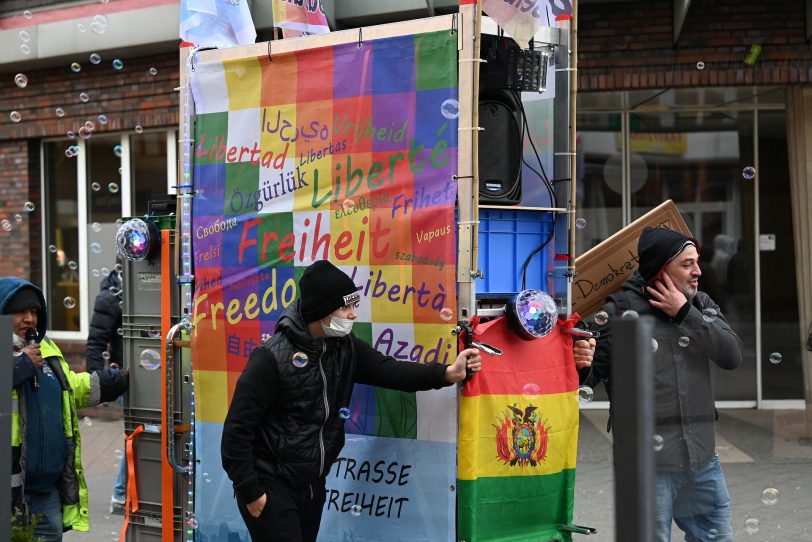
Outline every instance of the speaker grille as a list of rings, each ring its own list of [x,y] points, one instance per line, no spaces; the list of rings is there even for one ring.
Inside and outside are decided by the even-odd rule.
[[[479,105],[479,124],[485,129],[479,132],[479,155],[480,201],[506,204],[515,204],[521,200],[521,158],[522,146],[519,120],[521,114],[507,97],[497,98],[481,98]]]

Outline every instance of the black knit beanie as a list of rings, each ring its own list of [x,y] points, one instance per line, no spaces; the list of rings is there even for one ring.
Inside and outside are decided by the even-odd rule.
[[[4,314],[11,314],[31,309],[35,309],[39,314],[42,309],[39,298],[36,291],[29,287],[23,287],[16,292],[7,302],[4,308]]]
[[[348,276],[327,260],[318,260],[306,268],[299,282],[299,287],[301,295],[301,313],[305,323],[314,322],[323,318],[339,308],[357,301],[360,297],[356,286]]]
[[[660,227],[645,227],[639,239],[638,246],[639,272],[647,283],[651,282],[664,267],[669,262],[680,254],[688,246],[695,246],[698,252],[701,249],[697,240],[671,229]]]

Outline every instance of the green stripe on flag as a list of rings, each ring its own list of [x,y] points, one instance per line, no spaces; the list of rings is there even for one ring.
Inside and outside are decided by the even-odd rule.
[[[571,542],[572,534],[558,532],[558,524],[571,524],[574,502],[575,469],[567,469],[556,474],[539,476],[491,477],[474,480],[458,480],[458,541],[473,542],[495,541],[500,542]]]

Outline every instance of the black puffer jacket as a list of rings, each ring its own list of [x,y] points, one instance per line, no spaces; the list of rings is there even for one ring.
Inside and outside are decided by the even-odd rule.
[[[87,364],[87,371],[92,372],[105,369],[105,361],[102,354],[110,349],[110,363],[116,363],[121,368],[123,355],[122,337],[118,335],[117,331],[122,325],[121,295],[110,292],[112,287],[120,292],[122,284],[119,276],[114,270],[102,280],[101,289],[95,300],[93,313],[91,318],[86,350]]]
[[[238,381],[223,428],[221,451],[223,467],[243,501],[249,503],[262,496],[261,481],[271,478],[283,481],[295,488],[303,488],[325,477],[344,444],[344,420],[339,415],[339,409],[349,407],[354,383],[370,384],[409,392],[441,388],[449,385],[444,378],[445,366],[403,362],[382,354],[352,334],[343,338],[312,339],[302,319],[298,300],[285,311],[277,324],[275,335],[254,351]]]
[[[634,310],[641,316],[650,316],[654,318],[653,339],[658,343],[653,355],[654,364],[654,387],[656,432],[663,438],[663,447],[656,455],[658,467],[663,470],[698,470],[712,459],[715,449],[715,413],[709,363],[713,362],[722,369],[734,369],[740,365],[743,357],[741,340],[732,330],[718,307],[708,295],[700,291],[672,318],[650,305],[645,289],[646,282],[638,271],[623,284],[621,291],[608,297],[608,304],[600,310],[608,314],[610,322],[596,327],[600,333],[592,366],[583,382],[593,387],[603,380],[611,399],[611,362],[619,363],[623,360],[611,360],[612,344],[611,321],[621,317],[626,310]],[[625,423],[620,418],[609,422],[615,425]]]

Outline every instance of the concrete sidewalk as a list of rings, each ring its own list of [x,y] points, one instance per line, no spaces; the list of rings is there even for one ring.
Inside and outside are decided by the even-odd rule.
[[[734,526],[737,540],[796,542],[812,542],[812,411],[771,411],[735,410],[721,412],[717,427],[717,450],[722,461],[733,504]],[[598,528],[598,535],[590,537],[575,535],[575,540],[614,542],[614,492],[610,435],[605,432],[607,411],[590,410],[581,412],[574,523]],[[117,540],[124,516],[109,515],[108,508],[118,464],[115,450],[124,450],[122,421],[91,418],[89,424],[82,424],[83,461],[90,495],[91,533],[67,533],[64,539],[69,542]],[[778,501],[770,506],[762,501],[762,491],[767,487],[779,489]],[[758,531],[750,535],[744,526],[747,518],[758,520]],[[683,540],[682,533],[674,526],[672,541]]]

